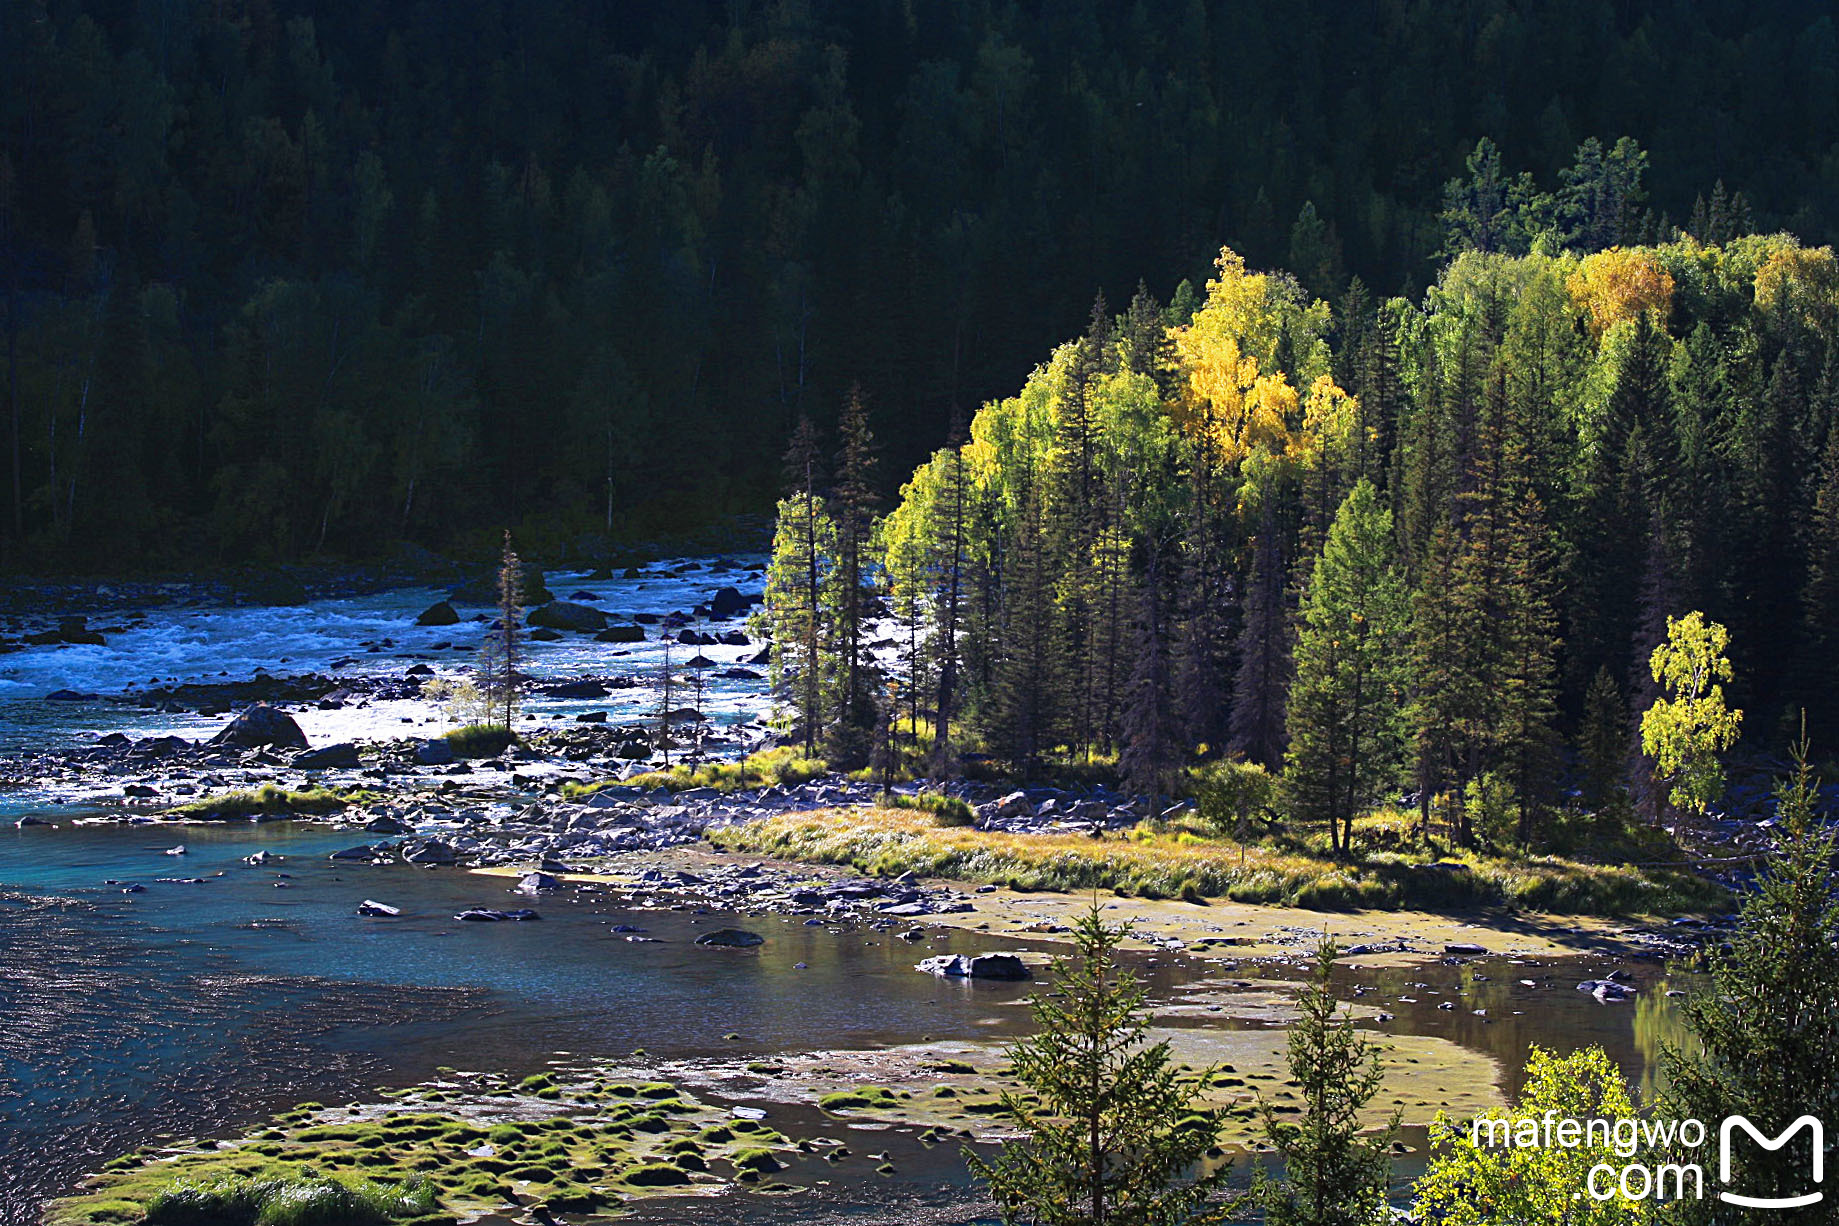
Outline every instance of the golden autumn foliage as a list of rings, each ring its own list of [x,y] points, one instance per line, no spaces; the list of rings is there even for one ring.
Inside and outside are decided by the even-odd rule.
[[[1670,309],[1675,282],[1650,250],[1611,248],[1585,257],[1565,284],[1574,305],[1587,313],[1593,335],[1599,338],[1617,323],[1650,311],[1656,324],[1664,328]]]
[[[1757,272],[1755,280],[1755,299],[1757,308],[1768,317],[1792,321],[1802,327],[1823,331],[1830,328],[1839,312],[1839,266],[1830,247],[1810,248],[1787,246],[1775,251]]]
[[[1271,275],[1248,272],[1241,255],[1224,248],[1217,262],[1218,274],[1208,285],[1207,299],[1188,326],[1174,330],[1175,348],[1187,378],[1186,396],[1172,409],[1183,432],[1206,443],[1218,464],[1243,470],[1259,485],[1278,469],[1296,465],[1311,466],[1344,450],[1356,417],[1354,399],[1325,373],[1314,378],[1305,399],[1285,371],[1276,366],[1276,353],[1287,330],[1308,334],[1321,304],[1304,308],[1295,301],[1294,286]]]

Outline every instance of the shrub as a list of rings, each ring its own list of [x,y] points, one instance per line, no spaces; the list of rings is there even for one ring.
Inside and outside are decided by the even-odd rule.
[[[475,724],[452,730],[445,734],[445,740],[456,755],[462,758],[479,758],[494,757],[502,753],[517,739],[510,729],[500,724]]]
[[[881,800],[883,807],[921,811],[932,814],[936,825],[943,828],[970,827],[975,824],[975,814],[970,804],[961,798],[937,792],[923,791],[913,795],[894,793],[884,793]]]

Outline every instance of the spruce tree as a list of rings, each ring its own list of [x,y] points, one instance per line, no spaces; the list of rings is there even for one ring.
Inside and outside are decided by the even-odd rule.
[[[1145,574],[1139,588],[1133,660],[1123,718],[1123,748],[1119,763],[1129,788],[1151,798],[1152,812],[1158,812],[1180,755],[1181,733],[1176,721],[1172,693],[1168,569],[1162,550],[1152,547],[1146,550]]]
[[[1229,1168],[1201,1169],[1223,1125],[1223,1114],[1196,1103],[1197,1083],[1185,1081],[1171,1061],[1168,1042],[1149,1042],[1147,996],[1138,978],[1119,962],[1118,951],[1130,928],[1106,926],[1096,902],[1073,926],[1074,954],[1055,961],[1051,991],[1038,991],[1030,1004],[1038,1032],[1008,1049],[1016,1077],[1035,1097],[1030,1101],[1006,1092],[1002,1104],[1027,1138],[1007,1145],[991,1160],[966,1152],[973,1173],[987,1184],[1006,1226],[1202,1226],[1232,1220],[1237,1205],[1224,1186]]]
[[[1395,775],[1402,751],[1409,597],[1393,561],[1392,522],[1372,485],[1363,478],[1341,505],[1303,597],[1287,715],[1289,742],[1284,781],[1294,815],[1303,820],[1326,823],[1336,852],[1350,852],[1354,819],[1380,795]]]
[[[847,766],[864,761],[878,721],[874,699],[879,688],[868,643],[868,610],[872,597],[866,565],[878,497],[874,485],[875,445],[859,387],[852,387],[839,420],[840,443],[836,468],[837,478],[829,503],[834,515],[837,560],[834,577],[836,616],[831,635],[837,660],[837,713],[829,738],[832,756]]]
[[[829,675],[832,665],[828,588],[835,555],[835,524],[817,488],[821,475],[815,431],[808,418],[801,418],[785,460],[790,494],[779,503],[773,549],[766,582],[766,617],[772,645],[771,665],[774,691],[793,712],[806,757],[814,757],[829,714]]]
[[[1280,764],[1284,747],[1284,713],[1291,674],[1290,613],[1286,592],[1287,570],[1280,532],[1274,515],[1268,513],[1254,546],[1254,560],[1248,585],[1230,722],[1230,749],[1272,770]]]
[[[1582,771],[1581,788],[1582,800],[1587,809],[1599,816],[1618,812],[1627,801],[1623,785],[1626,762],[1625,754],[1627,718],[1620,691],[1607,667],[1598,669],[1586,695],[1584,716],[1579,732],[1577,751]]]
[[[521,637],[519,625],[524,583],[521,561],[513,548],[511,535],[508,529],[504,531],[498,580],[498,623],[491,636],[491,647],[484,670],[488,706],[497,721],[514,734],[514,720],[521,696],[523,678],[519,670],[521,659]]]
[[[1667,1088],[1660,1115],[1713,1122],[1734,1114],[1744,1115],[1762,1136],[1776,1137],[1803,1114],[1828,1122],[1839,1118],[1839,944],[1839,896],[1833,866],[1839,843],[1818,812],[1819,788],[1802,741],[1794,750],[1794,770],[1778,784],[1775,845],[1743,902],[1729,944],[1711,957],[1712,986],[1687,997],[1682,1012],[1697,1043],[1664,1050]],[[1754,1145],[1735,1146],[1732,1189],[1753,1197],[1791,1197],[1809,1192],[1809,1134],[1802,1130],[1790,1144],[1773,1151]],[[1793,1210],[1742,1208],[1709,1197],[1672,1206],[1679,1222],[1695,1225],[1715,1221],[1722,1226],[1811,1226],[1833,1220],[1829,1203]]]
[[[1371,1226],[1382,1219],[1390,1169],[1387,1151],[1400,1119],[1397,1114],[1379,1134],[1363,1136],[1359,1113],[1379,1090],[1383,1077],[1377,1050],[1354,1029],[1351,1017],[1339,1013],[1331,988],[1333,969],[1339,952],[1333,940],[1325,937],[1318,947],[1311,979],[1299,1002],[1300,1017],[1288,1028],[1288,1062],[1292,1080],[1300,1089],[1304,1106],[1299,1120],[1281,1119],[1275,1105],[1261,1097],[1259,1106],[1266,1136],[1284,1163],[1284,1180],[1264,1180],[1255,1191],[1270,1226]]]
[[[965,429],[961,416],[954,419],[943,470],[943,487],[934,503],[935,515],[928,529],[932,555],[931,568],[936,578],[932,598],[935,627],[934,648],[937,680],[933,772],[939,776],[949,775],[953,757],[951,727],[957,715],[961,661],[959,639],[963,626],[970,530],[970,479],[963,451]]]

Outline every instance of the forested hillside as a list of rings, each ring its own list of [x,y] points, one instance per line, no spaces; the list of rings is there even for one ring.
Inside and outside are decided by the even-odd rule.
[[[801,413],[829,425],[855,382],[896,472],[935,447],[952,415],[1013,389],[1101,287],[1122,303],[1142,276],[1166,298],[1184,278],[1199,284],[1223,242],[1258,267],[1290,266],[1311,294],[1338,302],[1350,277],[1417,301],[1447,240],[1445,182],[1465,181],[1466,239],[1482,249],[1525,247],[1523,216],[1544,216],[1578,249],[1783,228],[1824,243],[1838,217],[1839,42],[1825,4],[1702,0],[1622,7],[1568,0],[1255,4],[856,0],[410,3],[405,0],[18,0],[0,7],[0,392],[4,400],[0,543],[7,566],[140,565],[363,552],[400,537],[440,545],[512,523],[539,552],[585,534],[645,533],[771,502],[775,456]],[[1301,305],[1255,345],[1319,414],[1318,373],[1357,393],[1372,341]],[[1736,324],[1681,271],[1670,335],[1724,345]],[[1621,612],[1600,645],[1566,655],[1562,686],[1572,696],[1604,662],[1623,677]],[[1333,510],[1321,489],[1260,573],[1293,570]],[[1387,474],[1414,567],[1436,520]],[[1763,327],[1757,376],[1769,387],[1783,341]],[[1680,559],[1682,583],[1728,573],[1697,553]],[[1430,351],[1415,332],[1399,339],[1401,379]],[[1785,369],[1811,391],[1820,362],[1799,352]],[[1428,336],[1470,310],[1435,304]],[[1078,736],[1109,736],[1102,708]],[[1618,553],[1591,582],[1634,566]]]
[[[1172,790],[1201,759],[1231,755],[1283,775],[1293,813],[1345,819],[1402,789],[1449,799],[1458,832],[1536,842],[1561,801],[1603,811],[1632,801],[1653,817],[1671,811],[1660,776],[1695,807],[1718,794],[1715,753],[1737,731],[1725,694],[1753,748],[1779,747],[1806,729],[1828,753],[1835,740],[1839,589],[1839,269],[1832,252],[1779,235],[1575,251],[1545,232],[1524,255],[1471,248],[1450,260],[1423,298],[1374,300],[1357,287],[1331,306],[1286,274],[1253,272],[1228,248],[1199,301],[1163,308],[1142,292],[1120,314],[1097,302],[1083,336],[1056,347],[1015,395],[986,403],[956,441],[919,467],[883,520],[864,514],[860,429],[854,413],[829,487],[795,464],[769,591],[787,712],[817,742],[844,756],[872,743],[871,709],[927,744],[947,772],[964,750],[994,755],[1027,775],[1113,759],[1140,791]],[[865,676],[856,555],[872,547],[881,559],[896,631],[883,672]],[[1640,718],[1660,701],[1695,724],[1704,779],[1652,759],[1667,731]]]

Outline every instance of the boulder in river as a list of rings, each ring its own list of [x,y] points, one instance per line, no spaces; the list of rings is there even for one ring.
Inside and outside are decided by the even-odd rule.
[[[610,643],[632,643],[645,641],[643,627],[638,625],[629,626],[611,626],[595,635],[596,641]]]
[[[294,720],[285,713],[265,704],[257,704],[248,708],[207,743],[214,746],[225,745],[246,748],[271,747],[308,749],[307,738]]]
[[[65,688],[52,691],[44,696],[44,701],[73,702],[94,701],[98,699],[100,695]]]
[[[441,840],[435,839],[405,841],[402,845],[401,857],[405,862],[417,864],[450,865],[457,861],[457,852],[452,846]]]
[[[544,604],[530,611],[525,620],[530,626],[562,631],[583,632],[597,632],[605,629],[607,625],[606,615],[598,609],[582,604],[558,600]]]
[[[293,767],[304,769],[353,768],[360,766],[359,750],[355,743],[343,742],[304,751],[295,756],[292,762]]]
[[[400,908],[372,900],[366,899],[360,903],[357,909],[357,914],[364,917],[392,918],[401,915]]]
[[[456,624],[460,621],[460,617],[449,601],[443,600],[429,607],[418,616],[415,624],[419,626],[442,627]]]
[[[415,749],[415,761],[420,765],[438,766],[452,764],[457,758],[450,743],[444,739],[437,738],[420,742]]]
[[[1032,978],[1032,973],[1018,955],[1006,953],[991,953],[971,956],[963,955],[944,955],[927,958],[916,964],[915,969],[942,977],[991,979],[995,980],[1018,981]]]
[[[524,874],[516,888],[517,892],[531,894],[560,889],[562,884],[556,877],[544,872],[532,872]]]
[[[608,691],[601,682],[591,679],[584,679],[548,686],[542,691],[546,696],[567,699],[589,699],[605,696]]]
[[[724,928],[698,936],[695,941],[696,945],[736,948],[745,948],[754,947],[764,944],[765,938],[758,934],[747,930],[728,928]]]
[[[59,618],[58,636],[63,643],[81,645],[105,645],[105,639],[101,634],[88,628],[86,618],[80,616],[63,616]]]
[[[14,824],[16,828],[44,827],[49,828],[55,828],[53,823],[45,819],[31,815],[27,815],[18,819]]]
[[[719,589],[710,600],[709,604],[711,617],[718,620],[730,618],[746,610],[751,602],[734,587],[726,586]]]

